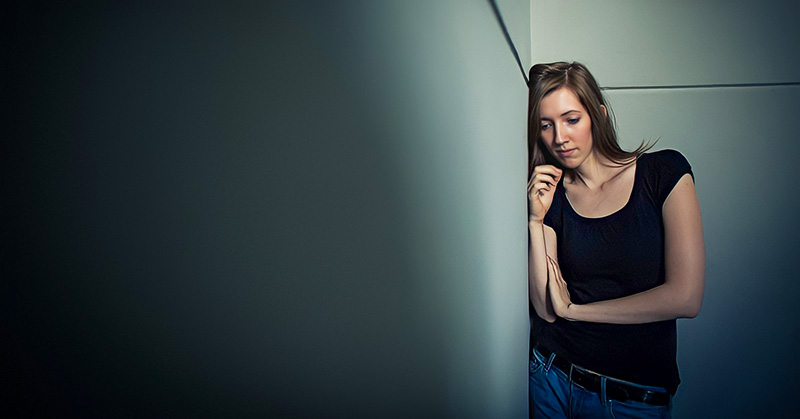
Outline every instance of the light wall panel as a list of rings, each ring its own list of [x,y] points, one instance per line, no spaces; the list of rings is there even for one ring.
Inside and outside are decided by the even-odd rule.
[[[533,0],[531,4],[531,31],[532,53],[535,62],[574,60],[585,63],[605,86],[628,86],[736,83],[769,83],[798,81],[800,76],[800,30],[796,22],[800,20],[800,8],[794,0],[772,0],[761,2],[733,1],[674,1],[640,0],[582,1]]]

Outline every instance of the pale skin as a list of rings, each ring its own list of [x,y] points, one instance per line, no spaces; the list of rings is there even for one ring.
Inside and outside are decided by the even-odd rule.
[[[558,317],[573,321],[625,324],[636,324],[681,318],[692,318],[698,314],[702,301],[704,285],[705,254],[699,203],[691,176],[687,173],[680,179],[663,204],[662,213],[665,232],[665,282],[657,287],[625,297],[579,305],[571,302],[566,283],[558,266],[556,235],[552,228],[543,224],[544,217],[551,205],[557,184],[564,173],[553,165],[536,166],[528,186],[530,207],[529,218],[530,244],[529,265],[530,299],[538,316],[551,323]],[[597,218],[612,214],[625,206],[633,186],[636,162],[632,161],[622,166],[616,165],[592,148],[591,123],[589,115],[574,93],[569,88],[561,88],[545,96],[540,105],[543,143],[562,166],[574,170],[575,176],[564,179],[564,186],[573,209],[584,217]]]

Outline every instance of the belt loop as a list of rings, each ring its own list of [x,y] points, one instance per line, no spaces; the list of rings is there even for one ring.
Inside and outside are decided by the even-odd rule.
[[[554,353],[555,352],[551,353],[546,363],[544,371],[545,371],[545,373],[549,372],[556,354]]]
[[[607,393],[607,377],[603,376],[601,376],[601,389],[600,394],[601,402],[603,406],[607,405],[608,400]]]

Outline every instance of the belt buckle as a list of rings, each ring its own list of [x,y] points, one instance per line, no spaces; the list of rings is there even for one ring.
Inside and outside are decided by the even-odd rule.
[[[659,400],[659,398],[665,395],[662,393],[647,389],[638,389],[634,387],[630,387],[621,383],[617,383],[615,387],[615,393],[619,396],[624,397],[625,400],[617,399],[623,401],[629,400],[632,401],[641,402],[653,405],[663,405],[663,400]]]
[[[650,390],[645,390],[643,394],[642,395],[641,401],[645,403],[651,404],[654,400],[656,397],[656,393]]]

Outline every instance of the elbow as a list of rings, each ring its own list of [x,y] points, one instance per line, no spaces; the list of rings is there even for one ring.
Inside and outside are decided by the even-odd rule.
[[[702,294],[698,295],[692,295],[685,299],[682,305],[681,310],[680,317],[685,318],[695,318],[699,313],[701,309],[702,303]]]
[[[691,302],[687,304],[684,308],[684,315],[681,317],[688,318],[695,318],[699,314],[701,307],[701,300],[696,302]]]
[[[556,315],[552,313],[548,313],[547,310],[536,310],[536,315],[540,317],[543,320],[549,323],[553,323],[556,319]]]
[[[702,276],[697,279],[694,279],[688,283],[684,282],[682,286],[677,285],[670,287],[672,291],[673,310],[676,318],[693,318],[697,317],[701,309],[704,291],[703,280]]]
[[[690,307],[685,308],[683,313],[680,317],[689,319],[693,319],[694,318],[699,314],[700,308],[699,306],[694,307],[694,306]]]
[[[556,316],[551,314],[547,314],[543,315],[539,315],[539,317],[546,321],[546,322],[551,323],[555,322],[556,318]]]
[[[534,305],[535,312],[537,316],[549,323],[551,323],[555,322],[556,318],[555,314],[549,312],[545,309],[540,309],[535,306]]]
[[[555,314],[549,306],[549,302],[547,298],[537,298],[538,296],[532,292],[531,292],[529,296],[530,298],[529,302],[533,308],[536,315],[540,318],[544,320],[549,323],[555,322],[556,318]]]

